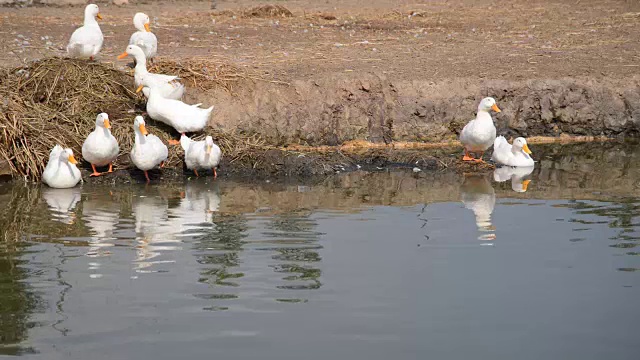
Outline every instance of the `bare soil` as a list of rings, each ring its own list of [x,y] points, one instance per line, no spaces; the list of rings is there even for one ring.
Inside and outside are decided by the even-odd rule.
[[[290,17],[243,16],[246,8],[270,2],[242,0],[217,0],[216,10],[212,10],[210,1],[131,1],[130,5],[121,7],[102,5],[104,20],[100,23],[106,38],[100,61],[112,61],[125,48],[133,29],[131,17],[136,11],[144,11],[152,17],[152,28],[160,40],[160,55],[173,58],[199,57],[226,58],[269,74],[283,81],[302,79],[323,79],[327,74],[342,73],[352,76],[365,72],[380,72],[397,80],[428,79],[432,81],[464,77],[512,80],[585,76],[624,78],[638,74],[640,42],[640,2],[632,0],[508,0],[393,1],[375,0],[279,0],[272,3],[286,7],[294,14]],[[54,55],[62,55],[70,34],[82,21],[82,7],[33,7],[0,9],[0,65],[16,65],[24,61]]]

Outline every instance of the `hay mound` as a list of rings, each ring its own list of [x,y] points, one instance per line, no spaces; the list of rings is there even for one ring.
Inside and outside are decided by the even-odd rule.
[[[133,77],[104,64],[86,61],[57,58],[48,58],[31,64],[27,66],[6,71],[6,75],[0,83],[0,95],[2,110],[0,114],[0,144],[0,157],[8,162],[14,173],[33,179],[39,178],[48,158],[50,149],[57,144],[70,147],[79,155],[82,143],[87,134],[95,128],[95,116],[101,112],[107,112],[117,125],[131,120],[132,116],[127,112],[134,109],[140,103],[132,89]]]
[[[267,4],[258,6],[248,9],[243,12],[243,16],[249,18],[254,17],[258,18],[271,17],[292,17],[293,13],[285,7],[280,5]]]
[[[80,162],[82,142],[95,127],[95,119],[98,113],[105,112],[109,115],[112,126],[112,132],[119,142],[121,151],[115,166],[128,166],[130,153],[134,140],[132,125],[135,116],[145,112],[145,100],[135,93],[132,76],[116,69],[112,65],[76,59],[50,58],[34,62],[24,67],[0,71],[0,151],[0,160],[9,165],[12,173],[33,180],[39,179],[48,159],[50,150],[57,144],[72,148],[76,157]],[[206,133],[199,134],[195,139],[199,140],[211,134],[223,150],[226,159],[243,161],[262,152],[265,146],[259,137],[253,137],[207,129]],[[148,131],[166,141],[177,138],[178,134],[168,126],[146,118]],[[203,85],[193,65],[172,65],[175,71],[167,72],[180,74],[188,82],[192,80],[197,87]],[[175,166],[182,163],[183,152],[180,146],[170,146],[166,166]],[[228,78],[221,76],[212,80],[215,84]]]
[[[149,69],[150,72],[175,75],[179,76],[186,86],[197,88],[201,90],[207,90],[218,87],[222,87],[228,91],[233,92],[234,85],[239,81],[243,79],[252,78],[252,75],[246,70],[228,62],[215,62],[209,59],[192,58],[178,61],[160,58],[155,60],[154,64]]]

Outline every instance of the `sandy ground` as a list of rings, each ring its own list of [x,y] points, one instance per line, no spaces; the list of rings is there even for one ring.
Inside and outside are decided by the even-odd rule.
[[[373,72],[398,80],[426,79],[436,81],[459,78],[514,80],[584,76],[622,79],[637,74],[640,67],[640,0],[576,0],[564,1],[542,0],[452,0],[446,1],[416,0],[320,0],[271,1],[292,10],[294,16],[286,18],[242,17],[242,9],[269,2],[242,0],[217,0],[217,8],[211,11],[211,2],[140,2],[122,7],[100,5],[104,19],[101,24],[105,37],[105,44],[99,60],[105,62],[115,61],[115,56],[124,50],[134,29],[130,20],[135,12],[144,11],[152,17],[152,29],[160,40],[160,55],[172,58],[204,57],[231,61],[282,81],[320,79],[330,74],[343,73],[347,76]],[[82,7],[34,7],[20,9],[0,7],[0,66],[14,66],[30,60],[53,55],[62,55],[70,34],[82,21]]]

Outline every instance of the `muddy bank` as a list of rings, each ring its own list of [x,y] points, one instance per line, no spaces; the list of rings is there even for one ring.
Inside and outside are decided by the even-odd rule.
[[[353,75],[337,74],[327,78],[311,80],[298,80],[285,85],[260,81],[255,83],[247,82],[232,94],[219,90],[192,95],[193,100],[214,102],[217,107],[212,119],[213,126],[250,133],[258,133],[272,144],[336,145],[347,141],[360,139],[375,142],[411,141],[434,142],[456,139],[464,124],[474,116],[479,100],[485,96],[494,96],[503,111],[494,117],[499,134],[526,136],[588,135],[595,136],[637,136],[640,132],[640,83],[637,77],[616,81],[607,81],[591,79],[574,79],[511,81],[466,79],[456,79],[434,83],[425,78],[412,81],[397,81],[380,74]]]
[[[381,149],[365,149],[361,151],[334,151],[307,153],[293,151],[269,150],[257,157],[257,164],[245,163],[238,164],[232,159],[223,159],[218,170],[218,180],[253,184],[257,182],[275,184],[298,183],[308,185],[320,184],[346,173],[404,172],[414,179],[430,179],[434,176],[460,176],[464,174],[481,174],[490,179],[495,169],[491,164],[471,164],[460,161],[460,150],[452,147],[415,150]],[[585,190],[578,193],[585,195],[589,189],[608,186],[614,191],[618,188],[627,189],[636,188],[640,193],[640,177],[627,175],[640,173],[640,143],[596,142],[595,143],[551,144],[531,145],[537,163],[535,171],[540,179],[545,179],[545,191],[554,191],[554,197],[569,193],[554,188],[559,176],[563,177],[562,186]],[[142,184],[146,182],[142,172],[123,163],[114,173],[99,177],[89,177],[91,170],[87,165],[81,169],[85,185],[107,185]],[[157,169],[149,172],[153,184],[176,184],[196,179],[195,174],[184,167]],[[212,181],[212,171],[203,171],[200,175]]]

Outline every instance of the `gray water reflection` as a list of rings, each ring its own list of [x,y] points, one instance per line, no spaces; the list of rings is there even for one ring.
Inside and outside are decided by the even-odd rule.
[[[0,250],[0,353],[50,359],[137,359],[212,358],[322,359],[329,357],[357,359],[416,358],[526,358],[635,359],[637,352],[637,312],[634,300],[640,296],[638,245],[640,241],[640,166],[637,148],[589,148],[587,152],[536,149],[541,165],[526,175],[512,169],[478,174],[390,172],[371,174],[358,172],[331,177],[319,183],[239,183],[207,179],[163,186],[84,187],[60,192],[26,185],[0,186],[0,227],[4,230]],[[521,184],[530,179],[525,193]]]
[[[491,216],[494,210],[496,199],[495,191],[486,177],[486,175],[465,175],[463,183],[460,188],[461,200],[465,207],[473,212],[476,224],[480,233],[485,233],[478,237],[478,240],[490,241],[495,240],[496,236],[494,232],[495,228],[491,222]]]
[[[510,167],[506,166],[495,169],[493,173],[493,177],[494,181],[499,182],[505,182],[510,181],[512,190],[516,192],[526,192],[531,181],[528,176],[534,171],[534,167]]]

